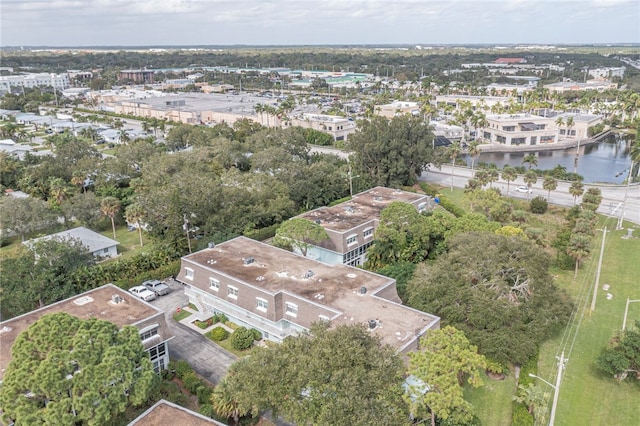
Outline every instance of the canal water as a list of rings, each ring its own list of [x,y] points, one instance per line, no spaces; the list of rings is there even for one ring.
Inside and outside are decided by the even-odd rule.
[[[581,146],[579,155],[577,173],[583,176],[585,183],[612,183],[619,184],[623,183],[628,175],[630,164],[630,149],[633,138],[616,135],[612,135],[599,143]],[[475,163],[476,166],[479,162],[496,164],[500,169],[506,165],[521,166],[523,158],[531,153],[537,156],[538,164],[534,167],[542,170],[547,169],[552,169],[558,165],[565,166],[568,172],[572,172],[574,168],[574,161],[576,154],[576,147],[560,150],[529,152],[503,153],[503,152],[482,153]],[[470,167],[471,159],[468,155],[465,159]]]

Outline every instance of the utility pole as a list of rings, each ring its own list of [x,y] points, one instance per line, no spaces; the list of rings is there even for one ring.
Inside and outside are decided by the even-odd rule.
[[[596,279],[595,281],[592,299],[590,311],[590,315],[594,311],[596,302],[597,293],[599,285],[600,275],[603,257],[606,236],[607,230],[606,225],[603,230],[603,233],[601,249],[599,257],[599,261],[597,269]]]
[[[622,230],[623,228],[623,221],[626,204],[628,196],[629,187],[632,179],[632,173],[634,165],[634,162],[632,161],[630,166],[629,173],[627,181],[627,184],[623,201],[622,209],[617,223],[616,230]]]
[[[564,352],[563,350],[560,357],[558,360],[558,368],[554,394],[549,423],[549,426],[553,426],[554,424],[559,394],[562,377],[563,370],[565,369],[565,363],[569,360],[564,358]]]

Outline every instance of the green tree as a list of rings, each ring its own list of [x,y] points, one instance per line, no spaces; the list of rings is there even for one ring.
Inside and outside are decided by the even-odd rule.
[[[140,204],[134,203],[126,207],[125,212],[125,217],[127,222],[135,225],[138,231],[139,235],[140,246],[142,247],[143,245],[142,231],[143,225],[141,222],[145,216],[145,212],[143,208]]]
[[[531,187],[536,183],[538,178],[535,172],[534,172],[530,170],[525,173],[523,179],[529,191],[527,193],[527,200],[529,199],[530,195]]]
[[[231,343],[234,348],[238,350],[244,350],[249,349],[252,345],[254,340],[254,336],[253,332],[245,327],[240,327],[233,331],[231,338]]]
[[[102,199],[100,206],[100,210],[102,214],[109,217],[111,221],[113,233],[113,238],[116,239],[115,221],[115,217],[120,210],[121,206],[120,202],[117,198],[109,196]]]
[[[395,187],[414,184],[422,173],[425,167],[433,158],[433,143],[434,137],[429,127],[424,125],[420,117],[413,117],[406,115],[401,115],[390,120],[383,117],[375,117],[368,121],[364,121],[357,132],[349,137],[347,144],[348,148],[353,152],[351,158],[355,173],[372,186],[378,185],[390,187]]]
[[[541,422],[542,418],[547,414],[547,401],[550,395],[540,387],[530,382],[527,386],[519,383],[517,394],[513,397],[513,401],[523,404],[527,407],[528,412]]]
[[[464,390],[463,385],[465,381],[475,388],[482,385],[480,370],[486,368],[486,359],[477,353],[477,348],[469,343],[463,332],[449,325],[439,330],[433,330],[420,339],[420,350],[409,354],[409,364],[408,373],[415,377],[428,386],[428,392],[423,392],[410,386],[405,397],[410,406],[414,416],[427,412],[430,416],[432,426],[436,426],[436,418],[444,421],[451,419],[457,424],[463,424],[473,419],[473,408],[471,404],[464,400]]]
[[[472,160],[471,164],[472,176],[474,175],[474,164],[481,154],[480,143],[480,142],[476,140],[471,142],[470,142],[468,146],[467,153],[471,158]]]
[[[584,185],[579,181],[575,181],[573,182],[572,182],[569,188],[569,192],[574,198],[574,205],[576,204],[576,200],[578,196],[581,196],[584,192]]]
[[[523,166],[524,165],[526,164],[529,171],[533,166],[537,166],[538,162],[537,157],[533,154],[528,154],[526,155],[525,155],[522,161]]]
[[[379,225],[374,234],[374,242],[367,253],[366,269],[375,270],[391,265],[403,262],[419,263],[427,257],[429,246],[429,232],[427,225],[426,217],[420,214],[412,204],[401,202],[392,202],[382,210],[380,214]]]
[[[90,425],[108,424],[116,415],[125,411],[128,406],[146,403],[155,377],[151,363],[141,343],[138,328],[126,326],[119,330],[115,324],[94,318],[82,320],[65,313],[45,315],[18,336],[12,348],[12,359],[6,370],[0,390],[0,401],[3,411],[3,421],[13,420],[18,424],[73,424],[81,422]]]
[[[82,193],[77,193],[61,204],[61,209],[66,218],[73,218],[82,225],[92,229],[96,228],[103,216],[100,210],[100,201],[93,192],[86,192]]]
[[[548,194],[547,201],[550,201],[550,193],[551,191],[556,189],[558,185],[557,179],[553,176],[547,173],[544,177],[543,184],[543,188],[547,190]]]
[[[329,239],[327,232],[321,225],[303,218],[292,218],[281,224],[277,231],[273,242],[276,246],[284,248],[292,247],[298,250],[306,258],[308,249],[321,242]]]
[[[223,379],[216,387],[211,397],[211,402],[214,410],[217,415],[224,418],[233,420],[234,425],[239,425],[240,419],[242,417],[250,414],[251,412],[250,408],[241,409],[237,401],[233,397],[226,379]]]
[[[485,232],[457,233],[446,241],[450,251],[438,257],[431,265],[420,264],[407,287],[410,306],[440,316],[444,325],[451,325],[463,331],[471,343],[478,346],[480,353],[502,364],[526,362],[537,350],[538,345],[565,324],[571,312],[571,305],[567,294],[555,286],[549,272],[550,261],[548,256],[543,250],[524,238],[503,236]]]
[[[389,424],[400,425],[408,423],[408,410],[402,398],[403,363],[392,347],[381,345],[380,340],[361,325],[343,325],[330,329],[328,323],[316,323],[309,332],[286,338],[279,346],[271,348],[255,348],[250,357],[243,358],[232,365],[225,379],[229,387],[230,398],[237,403],[239,412],[251,411],[255,415],[264,410],[271,410],[275,416],[281,416],[287,421],[299,424],[343,424],[356,425]]]
[[[516,169],[510,166],[505,166],[501,174],[501,178],[507,182],[507,193],[509,192],[510,184],[510,182],[514,181],[517,179],[518,175]]]
[[[591,187],[584,194],[582,200],[582,205],[581,203],[583,209],[590,210],[596,212],[602,200],[602,196],[600,188],[595,188]]]
[[[94,261],[93,257],[79,241],[73,239],[69,240],[47,239],[32,243],[28,247],[22,247],[17,256],[3,259],[3,271],[0,275],[0,299],[4,311],[17,315],[71,296],[79,292],[75,282],[71,278],[76,270],[93,265]]]
[[[575,260],[575,266],[574,279],[577,278],[578,271],[580,263],[591,251],[591,239],[588,235],[576,233],[571,235],[567,249],[567,253]]]
[[[24,242],[26,233],[43,230],[52,227],[56,222],[56,215],[48,208],[47,203],[34,197],[23,198],[7,197],[3,197],[0,201],[1,228],[3,233],[16,232]]]
[[[595,361],[598,368],[620,380],[624,380],[628,377],[632,377],[640,381],[640,321],[635,321],[635,329],[628,329],[616,334],[611,340],[608,347],[602,351]]]

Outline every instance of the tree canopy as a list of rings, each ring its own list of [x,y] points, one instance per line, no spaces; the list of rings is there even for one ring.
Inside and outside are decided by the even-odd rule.
[[[420,117],[404,115],[389,119],[377,116],[368,121],[363,121],[358,131],[349,137],[348,148],[354,152],[352,156],[354,171],[358,175],[372,186],[380,185],[390,187],[395,187],[414,184],[427,164],[433,160],[433,135],[430,129]]]
[[[155,376],[151,363],[141,343],[139,332],[135,327],[126,326],[121,329],[111,322],[96,319],[82,320],[66,313],[44,315],[18,336],[12,348],[12,359],[6,370],[0,390],[0,402],[3,412],[3,421],[13,420],[18,424],[71,424],[82,422],[91,425],[102,425],[131,405],[141,404],[147,399]]]
[[[522,238],[499,235],[494,233],[472,232],[457,234],[448,241],[449,252],[440,256],[432,265],[420,265],[408,287],[410,306],[440,316],[443,323],[460,329],[481,352],[493,361],[505,364],[510,362],[523,363],[535,353],[539,344],[568,320],[571,310],[569,299],[565,292],[556,287],[549,272],[549,256],[539,248]]]
[[[422,392],[409,386],[409,390],[405,398],[409,401],[413,415],[418,417],[426,413],[430,414],[432,426],[436,426],[435,419],[447,420],[451,418],[456,422],[466,423],[473,418],[472,406],[463,397],[463,385],[465,380],[474,387],[479,387],[482,383],[480,376],[480,369],[486,368],[486,359],[477,353],[477,348],[469,343],[463,332],[447,325],[443,329],[431,331],[420,339],[421,350],[409,354],[409,374],[413,376],[428,387],[428,392]]]
[[[640,380],[640,321],[635,321],[635,329],[628,329],[617,335],[612,339],[608,347],[601,352],[596,361],[596,365],[603,371],[621,380],[631,377]]]
[[[392,347],[381,345],[379,339],[372,335],[363,326],[339,326],[331,330],[325,322],[313,325],[310,332],[287,338],[279,345],[273,348],[258,348],[248,357],[241,359],[232,365],[225,379],[227,388],[237,405],[235,409],[239,412],[271,410],[274,414],[283,416],[285,420],[299,424],[339,424],[360,425],[383,424],[407,424],[409,420],[407,408],[402,398],[403,363]]]
[[[302,255],[306,257],[309,248],[324,240],[328,240],[329,236],[324,228],[318,224],[307,219],[301,218],[293,218],[286,221],[278,228],[273,242],[276,246],[285,248],[290,247],[298,249]]]

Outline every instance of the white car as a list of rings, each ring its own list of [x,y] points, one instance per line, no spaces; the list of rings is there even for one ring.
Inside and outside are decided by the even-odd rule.
[[[135,296],[140,298],[145,301],[151,301],[155,299],[156,298],[156,294],[152,291],[143,286],[135,286],[131,288],[130,287],[129,292]]]
[[[514,189],[515,192],[526,193],[532,193],[532,190],[530,189],[526,186],[519,186]]]

